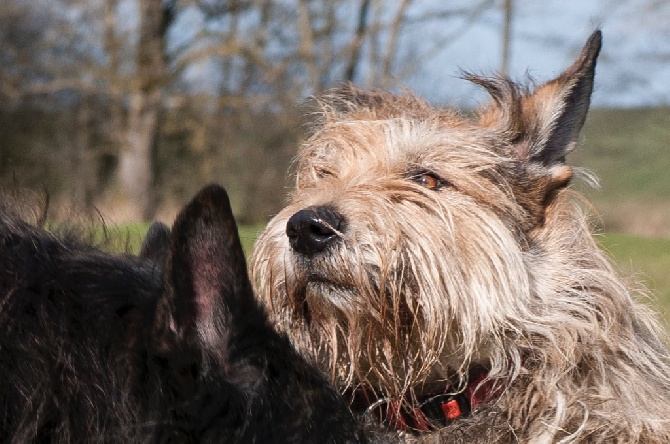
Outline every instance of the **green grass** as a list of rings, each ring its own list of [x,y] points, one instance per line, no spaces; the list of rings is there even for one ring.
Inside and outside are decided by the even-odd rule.
[[[93,230],[93,239],[95,243],[99,243],[106,249],[117,252],[127,252],[135,254],[139,252],[142,242],[148,230],[150,223],[134,223],[126,224],[114,227],[97,228]],[[238,230],[243,248],[247,256],[249,256],[254,244],[264,225],[240,226]]]
[[[599,177],[601,187],[597,190],[575,181],[576,188],[583,192],[601,213],[606,231],[624,232],[647,236],[670,238],[670,181],[667,173],[670,169],[670,107],[644,109],[595,109],[590,112],[583,131],[580,145],[577,150],[568,157],[568,162],[572,165],[588,168]]]
[[[93,238],[94,242],[99,243],[106,249],[118,252],[126,252],[136,254],[139,252],[142,242],[148,230],[150,223],[130,223],[119,226],[107,226],[103,228],[98,227],[93,230]]]
[[[571,155],[570,164],[589,167],[600,177],[602,187],[600,191],[588,193],[599,199],[616,200],[629,198],[670,199],[670,182],[666,173],[670,170],[670,108],[647,108],[643,109],[595,109],[590,112],[582,134],[582,145]]]
[[[264,225],[260,224],[259,225],[247,226],[240,226],[238,230],[243,248],[248,258],[250,255],[254,244],[258,236],[264,228]]]
[[[624,275],[635,277],[646,285],[652,292],[653,302],[665,317],[668,325],[670,325],[670,239],[660,239],[648,238],[620,233],[608,233],[599,239],[601,246],[612,255]]]

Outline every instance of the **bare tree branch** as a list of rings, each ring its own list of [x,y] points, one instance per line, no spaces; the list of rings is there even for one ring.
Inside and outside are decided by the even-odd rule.
[[[348,60],[345,70],[345,79],[349,81],[353,81],[356,75],[356,70],[360,61],[360,57],[361,47],[367,32],[367,23],[370,6],[370,0],[361,0],[358,14],[357,25],[353,40],[350,45],[351,49],[351,54]]]

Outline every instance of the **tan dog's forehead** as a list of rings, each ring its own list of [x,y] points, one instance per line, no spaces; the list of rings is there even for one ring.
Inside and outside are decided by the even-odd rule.
[[[509,158],[501,154],[508,145],[496,133],[467,120],[451,115],[439,115],[433,118],[420,119],[403,117],[373,120],[352,120],[326,125],[312,136],[301,152],[299,169],[314,169],[316,177],[335,176],[342,178],[355,171],[373,171],[379,174],[405,173],[418,168],[447,173],[454,169],[480,170],[489,168]]]

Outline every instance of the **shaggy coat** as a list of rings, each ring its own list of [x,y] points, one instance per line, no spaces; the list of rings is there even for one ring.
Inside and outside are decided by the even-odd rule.
[[[348,84],[321,96],[312,135],[302,147],[297,162],[296,187],[289,204],[270,223],[256,244],[251,264],[252,280],[278,326],[289,334],[300,351],[318,360],[345,393],[374,392],[380,402],[411,412],[431,393],[468,393],[473,412],[423,430],[390,430],[384,439],[476,443],[670,442],[670,355],[665,334],[657,319],[612,267],[609,259],[594,242],[579,194],[567,186],[577,171],[566,164],[566,156],[574,149],[587,114],[602,35],[598,30],[591,36],[576,61],[557,78],[533,88],[525,88],[503,78],[468,77],[488,91],[494,100],[471,118],[451,110],[435,109],[410,93],[400,95],[363,91]],[[395,424],[381,415],[379,430]],[[486,375],[481,382],[472,381],[476,370]]]
[[[0,443],[152,442],[293,443],[359,442],[357,427],[347,405],[314,367],[297,355],[285,337],[277,334],[269,324],[265,313],[254,300],[237,231],[225,190],[217,186],[208,186],[178,216],[171,231],[159,223],[152,227],[139,257],[107,254],[69,235],[58,237],[11,214],[7,205],[0,208]]]

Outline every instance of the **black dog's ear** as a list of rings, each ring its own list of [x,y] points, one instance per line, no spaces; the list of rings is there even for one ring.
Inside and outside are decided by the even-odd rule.
[[[159,221],[154,221],[151,225],[143,242],[139,254],[139,256],[150,260],[158,264],[163,264],[168,254],[170,243],[170,227]]]
[[[217,355],[225,352],[233,322],[233,312],[253,302],[252,288],[248,277],[245,258],[226,191],[218,185],[210,185],[201,190],[196,196],[178,215],[171,232],[169,254],[164,273],[165,296],[169,299],[170,313],[169,319],[158,320],[179,338]]]

